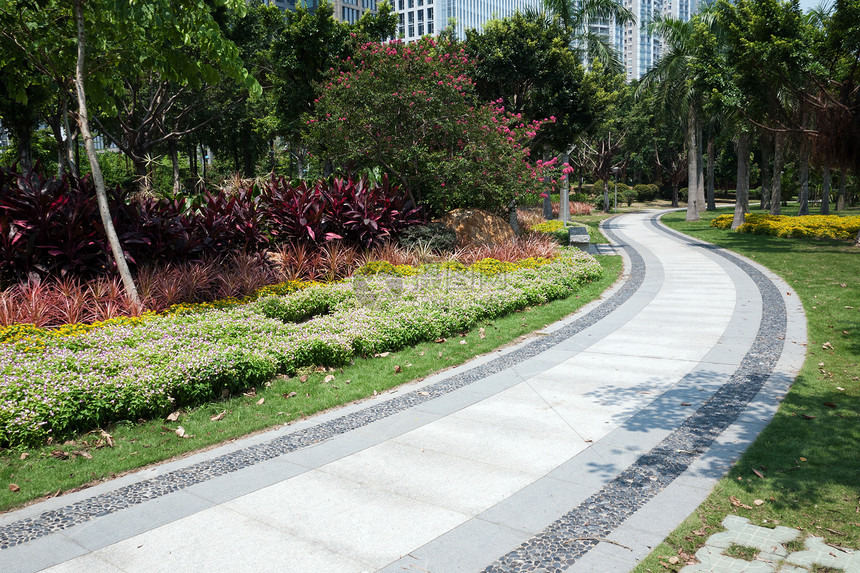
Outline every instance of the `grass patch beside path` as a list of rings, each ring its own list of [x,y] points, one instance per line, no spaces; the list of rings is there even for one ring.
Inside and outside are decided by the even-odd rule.
[[[621,257],[597,256],[605,271],[603,277],[583,287],[574,295],[481,324],[478,328],[441,343],[425,343],[377,358],[359,359],[345,368],[318,372],[306,368],[293,377],[278,377],[252,392],[182,412],[177,421],[155,420],[121,424],[107,429],[114,443],[114,447],[94,447],[99,440],[107,441],[98,431],[78,436],[69,442],[27,450],[7,450],[0,453],[0,511],[5,511],[42,497],[92,485],[120,474],[294,421],[321,411],[387,391],[399,385],[425,377],[444,368],[459,365],[478,355],[490,352],[571,314],[587,303],[598,298],[620,275],[622,268]],[[179,437],[175,430],[181,426],[189,437]],[[20,489],[14,492],[8,488],[13,483]],[[212,421],[222,413],[223,418]]]
[[[722,519],[729,513],[748,518],[755,524],[770,527],[780,525],[801,529],[808,534],[824,537],[827,543],[860,549],[860,373],[860,251],[845,241],[783,238],[735,233],[708,227],[710,219],[724,211],[704,214],[702,221],[687,223],[683,212],[665,215],[662,220],[672,228],[742,254],[771,269],[789,283],[801,299],[809,322],[807,357],[802,370],[769,425],[719,483],[705,502],[634,570],[640,573],[678,571],[712,533],[719,532]],[[752,509],[734,506],[731,496]],[[667,558],[680,555],[678,564],[668,564]]]

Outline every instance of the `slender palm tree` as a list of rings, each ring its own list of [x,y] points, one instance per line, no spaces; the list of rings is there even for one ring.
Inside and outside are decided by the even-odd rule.
[[[700,118],[702,109],[702,95],[696,87],[694,66],[692,61],[695,56],[695,47],[693,42],[694,22],[662,17],[658,17],[650,24],[652,31],[662,36],[664,41],[664,52],[656,65],[643,76],[637,91],[652,87],[656,90],[657,102],[664,113],[675,114],[685,127],[688,164],[688,182],[687,221],[699,220],[699,175],[702,171],[701,158],[701,139],[702,123]]]
[[[623,65],[619,55],[605,36],[592,30],[592,24],[606,22],[622,25],[635,22],[635,15],[616,0],[543,0],[544,7],[559,20],[570,35],[572,48],[577,52],[581,60],[588,62],[596,59],[615,73],[623,73]]]

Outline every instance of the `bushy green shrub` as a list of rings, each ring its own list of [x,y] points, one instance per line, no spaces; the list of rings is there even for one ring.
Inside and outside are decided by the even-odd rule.
[[[636,193],[636,200],[642,202],[647,202],[655,200],[659,192],[659,187],[655,184],[638,184],[633,187]]]
[[[400,233],[398,240],[402,246],[409,248],[417,247],[420,248],[429,248],[438,252],[453,252],[457,245],[457,237],[455,231],[442,223],[431,223],[423,225],[415,225],[408,227]]]

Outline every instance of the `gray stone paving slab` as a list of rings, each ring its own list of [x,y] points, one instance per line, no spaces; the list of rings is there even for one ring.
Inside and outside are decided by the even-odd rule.
[[[193,495],[216,504],[228,501],[249,493],[254,492],[307,471],[307,467],[295,464],[279,457],[242,469],[238,473],[225,475],[191,485],[185,491]]]
[[[523,541],[528,537],[527,533],[485,521],[479,518],[474,518],[447,533],[435,539],[423,547],[418,548],[381,570],[382,573],[426,572],[443,573],[473,573],[480,570],[494,560],[499,553]]]
[[[546,524],[554,521],[563,515],[566,511],[582,502],[592,491],[591,486],[584,484],[575,484],[565,481],[544,477],[522,489],[517,494],[502,501],[478,515],[479,519],[528,533],[532,535],[541,530]]]
[[[121,511],[109,514],[96,521],[92,521],[78,525],[63,532],[66,537],[89,551],[94,551],[157,527],[212,507],[214,503],[185,491],[179,491],[158,498],[147,503],[134,506]]]
[[[35,540],[28,543],[9,548],[0,552],[0,570],[4,573],[26,573],[43,569],[87,554],[88,550],[59,533],[55,533]]]

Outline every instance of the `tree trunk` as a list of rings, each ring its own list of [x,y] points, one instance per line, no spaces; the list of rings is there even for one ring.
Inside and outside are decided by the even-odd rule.
[[[799,210],[798,215],[801,216],[809,215],[809,149],[807,145],[804,145],[804,147],[801,151],[800,186],[798,199],[799,203]]]
[[[28,171],[32,168],[32,129],[28,128],[15,130],[15,138],[17,150],[17,154],[18,168],[21,173]]]
[[[699,212],[697,204],[697,200],[698,196],[697,191],[698,173],[696,131],[697,117],[692,104],[688,110],[687,129],[687,146],[688,168],[688,191],[686,221],[693,221],[699,220]]]
[[[84,29],[83,0],[74,0],[75,17],[77,26],[77,55],[75,85],[78,102],[78,121],[91,169],[92,177],[96,190],[97,201],[101,218],[115,262],[125,288],[127,298],[130,303],[136,307],[140,307],[140,302],[135,284],[131,275],[110,214],[104,180],[100,168],[89,124],[84,83],[85,55],[85,33]]]
[[[830,198],[831,176],[829,165],[825,163],[822,169],[822,195],[820,209],[820,214],[825,215],[830,215]]]
[[[201,144],[201,154],[203,174],[203,181],[204,179],[203,185],[205,188],[207,177],[207,167],[209,159],[207,151],[205,145]]]
[[[569,167],[569,154],[561,154],[560,159],[562,166],[562,175],[559,210],[560,220],[565,224],[569,222],[570,218],[569,195],[570,186],[569,181],[569,173],[567,172]]]
[[[608,213],[610,212],[609,189],[608,180],[603,180],[604,188],[604,212]]]
[[[745,216],[749,211],[748,200],[749,202],[749,183],[750,161],[749,155],[750,141],[750,133],[742,132],[739,136],[737,142],[737,169],[736,202],[734,214],[731,229],[735,230],[744,222]]]
[[[704,181],[703,139],[703,131],[701,122],[697,113],[696,124],[696,167],[697,171],[696,175],[697,208],[699,213],[705,212],[707,205],[705,196]]]
[[[760,205],[760,209],[765,210],[770,208],[771,188],[772,180],[771,173],[771,160],[772,140],[762,133],[761,138],[761,172]]]
[[[174,196],[177,196],[181,190],[181,186],[178,151],[175,140],[171,140],[169,144],[169,153],[172,166],[173,190]]]
[[[551,187],[551,176],[547,173],[543,179],[544,188],[542,206],[543,216],[545,220],[552,220]],[[548,155],[545,152],[544,157],[544,163],[546,163]]]
[[[846,171],[843,167],[840,171],[840,174],[838,191],[836,205],[836,210],[841,211],[845,210],[846,206]]]
[[[672,184],[672,207],[675,208],[679,207],[679,193],[678,184],[673,182]]]
[[[783,146],[784,134],[778,131],[774,137],[773,175],[771,196],[770,205],[770,215],[781,215],[781,189],[783,161]]]
[[[712,136],[708,139],[707,146],[706,188],[707,211],[716,211],[715,198],[715,187],[714,182],[715,172],[715,142]]]

